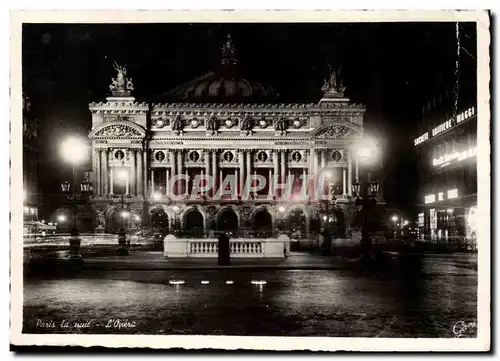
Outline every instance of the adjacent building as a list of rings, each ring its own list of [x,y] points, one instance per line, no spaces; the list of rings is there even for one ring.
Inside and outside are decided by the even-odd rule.
[[[39,188],[39,174],[38,170],[39,164],[38,127],[38,123],[35,117],[33,117],[31,109],[31,102],[27,96],[23,94],[23,176],[23,213],[25,222],[38,220],[38,214],[40,201]]]
[[[459,95],[450,89],[445,91],[424,105],[422,120],[419,126],[419,133],[414,140],[414,145],[418,155],[419,181],[418,203],[420,208],[418,216],[419,236],[423,239],[438,242],[461,242],[465,240],[470,246],[475,247],[476,235],[477,186],[477,118],[476,95],[474,87],[469,88],[462,86]]]

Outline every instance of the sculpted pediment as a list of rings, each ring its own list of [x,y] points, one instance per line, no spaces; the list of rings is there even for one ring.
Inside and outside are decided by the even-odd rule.
[[[362,130],[358,130],[352,127],[347,127],[349,126],[334,124],[336,125],[330,125],[324,126],[318,129],[312,133],[312,138],[331,139],[350,139],[360,137],[362,136]]]
[[[106,124],[106,123],[101,126],[93,131],[90,135],[91,138],[109,138],[113,139],[134,138],[140,138],[145,136],[145,131],[138,125],[134,123],[125,124],[123,123],[114,123]]]

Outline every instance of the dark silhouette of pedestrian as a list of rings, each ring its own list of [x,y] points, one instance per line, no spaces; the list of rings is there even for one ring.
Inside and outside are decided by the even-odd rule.
[[[229,236],[225,233],[223,233],[219,235],[218,240],[218,265],[229,265],[231,264],[230,257],[230,240]]]

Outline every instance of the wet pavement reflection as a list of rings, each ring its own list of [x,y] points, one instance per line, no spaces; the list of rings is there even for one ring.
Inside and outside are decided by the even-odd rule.
[[[422,257],[421,268],[416,276],[398,276],[369,272],[356,272],[345,270],[215,270],[86,271],[76,275],[37,275],[24,278],[24,333],[48,333],[195,334],[278,336],[400,337],[454,337],[453,328],[457,322],[477,322],[477,273],[466,256],[433,256]],[[475,336],[474,329],[461,336]]]

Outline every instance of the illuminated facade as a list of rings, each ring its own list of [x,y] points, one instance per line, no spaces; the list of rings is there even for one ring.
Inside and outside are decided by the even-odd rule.
[[[317,228],[321,215],[320,201],[311,196],[310,178],[323,179],[322,194],[331,192],[336,201],[335,209],[340,215],[337,219],[344,231],[349,223],[343,209],[351,194],[351,184],[363,172],[353,149],[363,134],[364,106],[350,103],[345,96],[339,73],[333,72],[322,88],[323,97],[317,104],[278,104],[273,89],[241,77],[234,47],[229,36],[222,50],[222,60],[219,69],[178,87],[165,94],[169,101],[164,103],[137,103],[132,95],[134,86],[125,69],[115,64],[118,75],[110,87],[112,95],[104,102],[90,104],[92,119],[91,133],[94,194],[92,201],[97,228],[112,233],[125,222],[128,229],[143,227],[161,228],[165,232],[205,233],[220,230],[239,232],[273,231],[281,226],[305,235]],[[123,203],[132,213],[123,220],[118,217]]]
[[[39,200],[38,170],[39,158],[38,135],[38,124],[36,120],[32,115],[31,110],[31,104],[29,98],[23,94],[23,203],[24,207],[23,209],[24,221],[34,221],[38,220]]]
[[[475,214],[477,203],[477,113],[474,91],[465,89],[462,94],[461,101],[455,103],[453,93],[449,91],[442,94],[424,107],[424,115],[420,131],[414,142],[418,155],[419,177],[419,184],[418,201],[421,205],[418,220],[421,238],[438,242],[451,242],[467,240],[471,245],[475,245]],[[454,107],[456,111],[454,116]]]

